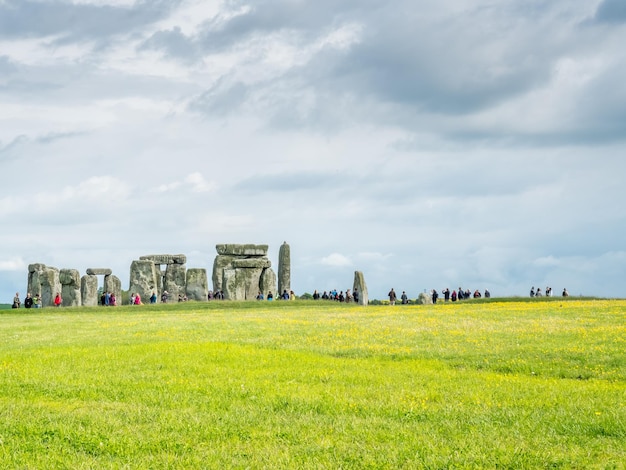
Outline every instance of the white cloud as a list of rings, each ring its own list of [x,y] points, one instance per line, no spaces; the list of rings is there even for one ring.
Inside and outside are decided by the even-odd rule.
[[[337,267],[347,267],[353,265],[349,258],[344,255],[337,253],[333,253],[321,259],[321,264],[328,266]]]
[[[27,266],[21,257],[13,257],[8,259],[0,259],[0,271],[18,271],[25,270]]]

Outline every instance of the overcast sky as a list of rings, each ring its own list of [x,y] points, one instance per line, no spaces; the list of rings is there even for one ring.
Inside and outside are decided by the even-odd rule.
[[[425,289],[457,288],[489,289],[494,296],[526,295],[531,287],[551,286],[558,295],[566,286],[571,294],[626,297],[626,3],[622,0],[431,0],[416,1],[302,0],[0,0],[0,219],[0,303],[10,303],[15,292],[26,293],[28,263],[42,263],[59,268],[111,268],[127,290],[131,261],[147,254],[187,254],[187,267],[212,269],[216,243],[268,243],[274,267],[283,240],[292,246],[292,286],[296,292],[351,288],[355,270],[363,271],[372,298],[384,298],[391,287],[415,297]]]

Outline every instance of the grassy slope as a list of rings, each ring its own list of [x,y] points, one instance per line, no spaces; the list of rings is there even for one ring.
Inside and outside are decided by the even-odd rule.
[[[535,468],[619,468],[626,459],[626,301],[571,301],[470,302],[432,306],[361,307],[307,302],[185,304],[181,305],[4,312],[0,315],[0,459],[9,468],[180,468],[219,467],[398,468],[484,467]]]

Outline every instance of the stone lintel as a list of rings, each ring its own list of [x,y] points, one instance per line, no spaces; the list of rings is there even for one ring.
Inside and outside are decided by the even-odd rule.
[[[155,262],[153,263],[159,265],[162,264],[186,264],[187,260],[186,255],[182,254],[173,255],[165,254],[159,255],[152,255],[140,256],[139,260],[149,260]]]
[[[107,276],[112,274],[112,270],[107,268],[89,268],[85,271],[87,275],[103,275]]]
[[[268,245],[242,244],[217,244],[216,247],[217,253],[220,255],[243,256],[267,256],[268,252]]]

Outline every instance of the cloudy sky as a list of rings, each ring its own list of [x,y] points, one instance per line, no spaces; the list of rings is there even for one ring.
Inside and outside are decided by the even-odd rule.
[[[297,292],[351,287],[354,270],[363,271],[372,297],[383,298],[392,286],[413,296],[426,289],[458,288],[489,289],[494,296],[526,295],[531,286],[552,286],[558,295],[565,286],[573,294],[626,297],[626,3],[622,0],[425,0],[421,1],[303,0],[0,0],[0,219],[0,302],[10,302],[15,291],[25,292],[28,264],[38,262],[64,269],[111,268],[127,289],[131,261],[147,254],[186,253],[189,267],[211,268],[217,243],[268,243],[275,267],[279,245],[287,240],[292,252],[292,287]]]

